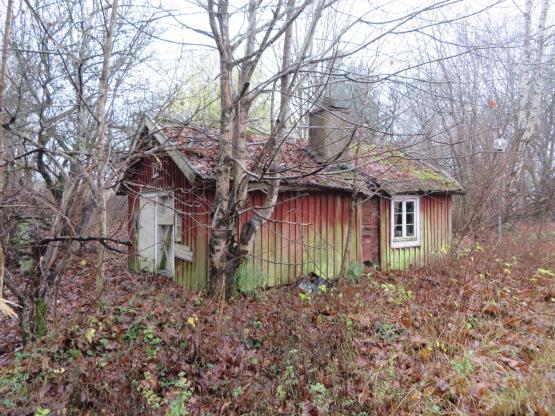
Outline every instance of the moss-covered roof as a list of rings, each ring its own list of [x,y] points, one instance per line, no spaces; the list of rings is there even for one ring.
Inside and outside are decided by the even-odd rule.
[[[344,190],[352,190],[353,174],[357,172],[359,190],[364,193],[382,191],[388,194],[445,192],[452,193],[463,193],[463,189],[457,181],[439,169],[424,161],[411,157],[400,151],[377,146],[368,146],[356,161],[351,154],[350,159],[323,165],[309,148],[307,139],[288,138],[282,145],[275,157],[280,167],[279,173],[285,182],[291,185],[299,185],[332,188]],[[219,142],[217,133],[209,130],[182,126],[162,126],[161,131],[173,146],[183,154],[201,177],[208,180],[213,179],[217,160]],[[247,162],[245,168],[250,171],[256,168],[252,173],[253,181],[269,163],[269,158],[261,151],[268,138],[264,136],[249,135],[247,139]]]

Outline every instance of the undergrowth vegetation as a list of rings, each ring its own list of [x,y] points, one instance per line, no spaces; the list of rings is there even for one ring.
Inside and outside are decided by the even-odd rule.
[[[5,353],[0,359],[0,414],[59,414],[260,415],[284,414],[329,415],[419,414],[424,415],[462,414],[515,415],[547,415],[555,413],[555,240],[553,236],[530,239],[528,234],[512,237],[498,246],[472,243],[425,269],[386,273],[373,270],[370,274],[351,266],[349,279],[317,293],[299,295],[298,287],[289,287],[265,291],[250,290],[224,306],[199,294],[187,293],[163,277],[114,273],[101,305],[95,308],[87,295],[71,297],[71,290],[62,296],[56,321],[51,321],[49,335],[17,353],[6,338],[0,344]],[[17,324],[3,320],[2,330]]]

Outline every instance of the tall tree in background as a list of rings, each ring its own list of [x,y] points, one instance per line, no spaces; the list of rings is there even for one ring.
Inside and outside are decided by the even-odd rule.
[[[519,104],[517,116],[515,136],[511,144],[509,163],[509,175],[507,184],[509,203],[510,210],[514,209],[514,205],[518,195],[518,183],[529,155],[530,144],[540,121],[542,88],[545,76],[544,61],[547,44],[546,33],[546,24],[550,0],[542,0],[536,29],[533,28],[532,0],[527,0],[523,14],[524,38],[524,45],[522,53],[522,63],[519,83],[520,87]]]
[[[106,105],[109,85],[108,79],[109,75],[110,61],[113,45],[113,39],[117,16],[118,0],[113,0],[111,6],[110,19],[106,27],[105,38],[103,46],[103,58],[102,67],[99,79],[99,95],[96,112],[96,117],[98,125],[98,134],[96,150],[96,160],[98,168],[96,180],[96,200],[98,207],[98,228],[97,235],[104,240],[108,237],[107,225],[105,171],[109,149],[105,140],[107,123]],[[96,294],[97,300],[101,295],[104,287],[105,275],[105,252],[106,248],[104,245],[100,245],[98,253],[97,264]]]
[[[7,63],[9,51],[9,45],[10,31],[12,19],[13,0],[8,0],[4,28],[3,33],[2,52],[0,68],[0,204],[3,204],[4,186],[4,132],[3,125],[5,109],[4,96],[6,83]],[[3,292],[5,269],[5,255],[2,241],[0,239],[0,311],[7,314],[13,314],[13,312],[4,301],[3,296]]]

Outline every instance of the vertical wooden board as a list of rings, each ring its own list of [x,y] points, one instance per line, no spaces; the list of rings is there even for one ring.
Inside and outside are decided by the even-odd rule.
[[[357,201],[356,210],[356,216],[357,220],[356,225],[356,233],[357,237],[356,242],[356,246],[357,252],[355,260],[362,264],[362,207],[360,203],[362,201]],[[378,241],[379,237],[379,233],[378,235],[373,236],[374,240],[374,245]],[[373,260],[376,261],[376,259]]]
[[[299,202],[299,206],[300,210],[298,214],[301,220],[304,225],[301,230],[300,240],[302,247],[301,270],[301,274],[307,274],[310,269],[311,253],[308,247],[310,232],[311,227],[309,223],[309,219],[307,207],[308,205],[306,196],[303,196]]]
[[[430,214],[429,223],[431,242],[430,247],[430,251],[433,252],[437,250],[437,238],[436,232],[437,234],[437,228],[435,224],[436,219],[436,215],[435,204],[434,204],[432,199],[431,198],[429,199],[430,205]]]
[[[268,284],[271,285],[270,272],[270,266],[268,261],[269,254],[270,240],[270,236],[269,223],[264,221],[260,229],[261,237],[261,246],[260,265],[263,272],[268,276],[269,282]],[[255,205],[259,206],[259,200],[258,198]]]
[[[306,221],[309,225],[308,226],[309,231],[307,241],[307,248],[306,252],[309,253],[306,261],[308,261],[308,269],[304,273],[312,272],[319,273],[318,265],[320,254],[319,249],[316,245],[319,238],[319,231],[317,228],[316,219],[320,217],[321,213],[319,203],[318,195],[309,194],[306,199],[306,201],[303,205],[303,210]]]
[[[321,255],[321,248],[320,244],[321,240],[321,231],[320,226],[322,217],[321,202],[321,195],[314,195],[310,194],[309,200],[309,215],[307,220],[310,224],[310,238],[311,266],[310,270],[317,274],[321,275],[320,265]]]
[[[310,237],[309,241],[310,249],[310,270],[316,274],[321,275],[320,265],[321,257],[321,226],[322,222],[321,199],[321,194],[309,194],[307,199],[308,205],[307,203],[308,215],[307,220],[310,224]]]
[[[429,233],[429,245],[428,249],[431,254],[435,249],[435,242],[433,225],[434,215],[434,209],[432,201],[428,198],[428,218],[427,225]]]
[[[350,246],[349,248],[350,252],[348,262],[353,261],[360,263],[359,253],[362,249],[361,242],[359,239],[361,230],[360,215],[360,211],[361,207],[358,203],[358,201],[355,201],[354,211],[353,213],[352,234]],[[345,202],[343,205],[343,210],[347,212],[344,216],[348,218],[349,214],[350,196],[344,198]],[[348,231],[349,221],[345,223],[343,234],[344,235],[343,239],[346,240],[346,235]]]
[[[260,227],[256,234],[254,247],[253,254],[254,258],[253,259],[253,268],[260,270],[263,274],[267,274],[265,265],[262,260],[263,258],[264,238],[263,229],[264,228]],[[257,206],[258,202],[258,198],[255,193],[253,196],[252,203],[253,206]]]
[[[449,248],[451,248],[452,244],[452,216],[453,202],[452,197],[450,194],[448,197],[448,230]]]
[[[276,266],[275,262],[276,254],[276,227],[275,229],[276,222],[271,221],[267,223],[268,227],[268,237],[269,241],[267,258],[270,278],[271,286],[277,286],[278,282],[276,274]],[[276,210],[274,210],[271,218],[272,220],[276,218]]]
[[[335,203],[336,196],[333,194],[329,194],[328,197],[329,220],[328,224],[329,228],[328,245],[331,256],[332,261],[328,265],[328,269],[329,277],[335,277],[335,271],[339,262],[338,255],[338,249],[335,245],[336,235],[340,230],[336,223],[337,214],[336,216],[336,209],[337,207]]]
[[[199,290],[200,286],[200,281],[201,277],[194,274],[193,265],[192,263],[188,262],[186,264],[186,273],[190,276],[193,283],[192,285],[192,289],[195,290]]]
[[[444,224],[444,248],[447,249],[450,243],[449,238],[449,201],[447,196],[443,196],[443,201],[442,201],[444,209],[444,220],[443,218]]]
[[[295,212],[296,204],[295,206],[296,195],[290,194],[288,198],[288,209],[286,217],[288,222],[287,226],[288,232],[287,250],[288,256],[287,275],[287,279],[288,283],[296,281],[296,273],[295,269],[296,261],[296,244],[295,246],[296,238],[296,230],[298,226],[296,220]]]
[[[438,234],[439,238],[438,253],[443,247],[444,240],[443,213],[443,204],[442,204],[440,199],[436,197],[436,202],[438,210],[438,223],[437,221],[438,227],[439,232]]]
[[[322,246],[319,266],[321,270],[321,276],[328,278],[328,272],[327,268],[329,255],[328,252],[328,220],[329,222],[328,204],[327,200],[329,195],[324,194],[321,201],[322,201],[321,205],[322,213],[321,218],[322,220],[321,225],[321,229],[320,242]]]
[[[323,272],[321,267],[322,263],[322,241],[323,237],[322,230],[322,222],[324,213],[323,208],[322,202],[323,196],[318,196],[311,199],[311,204],[314,208],[314,216],[313,221],[314,227],[314,241],[312,245],[314,252],[313,258],[314,260],[314,264],[313,268],[315,273],[322,277]]]
[[[387,225],[386,220],[386,209],[384,206],[383,198],[380,198],[379,204],[380,206],[380,237],[379,235],[380,241],[380,264],[382,269],[387,270],[388,266],[387,263],[386,252],[387,244],[386,237],[387,239],[386,230]]]
[[[338,275],[341,269],[343,257],[344,243],[344,237],[347,231],[347,224],[343,222],[343,204],[344,196],[341,194],[336,194],[334,199],[335,209],[335,215],[334,226],[335,230],[334,235],[334,242],[336,262],[334,272],[334,276]]]
[[[445,244],[445,234],[444,209],[443,198],[438,198],[438,205],[440,213],[439,223],[440,227],[440,235],[441,237],[440,250],[444,248]]]
[[[283,280],[284,284],[289,283],[290,279],[290,267],[291,263],[290,248],[290,236],[291,232],[290,227],[291,227],[290,214],[290,196],[285,194],[284,206],[282,212],[284,222],[282,226],[283,235],[282,238],[282,256],[285,260],[282,266],[282,270]]]
[[[334,240],[336,231],[335,222],[335,208],[334,199],[335,199],[333,194],[327,194],[328,216],[328,220],[327,224],[328,228],[328,233],[327,242],[328,252],[327,263],[328,277],[334,277],[334,272],[337,261],[337,253],[336,248],[334,244]]]
[[[431,223],[432,223],[432,208],[430,200],[427,196],[424,198],[426,209],[424,217],[425,223],[426,239],[426,243],[425,248],[427,261],[430,261],[431,257],[431,254],[433,250],[433,239]]]
[[[299,241],[302,230],[302,218],[299,218],[299,196],[300,195],[296,194],[292,204],[291,219],[295,224],[294,228],[294,232],[292,236],[293,258],[293,269],[292,273],[295,279],[299,276],[300,272],[299,267],[300,258],[302,258],[302,251],[299,250],[300,246]]]
[[[304,214],[303,208],[304,200],[307,198],[304,196],[297,200],[297,217],[303,225],[303,226],[299,228],[299,232],[297,248],[297,260],[298,266],[297,274],[302,275],[305,271],[304,261],[308,258],[305,248],[306,240],[309,231],[309,227],[305,225],[307,222],[306,217]]]
[[[194,262],[191,272],[197,281],[196,288],[203,288],[207,286],[208,282],[208,276],[209,272],[208,267],[208,254],[209,232],[210,217],[209,213],[205,212],[203,207],[200,207],[201,212],[197,214],[198,221],[193,224],[194,236],[193,250]]]
[[[284,283],[283,274],[283,231],[284,225],[282,221],[283,209],[283,199],[281,199],[279,205],[279,209],[276,215],[276,221],[275,225],[276,235],[276,253],[275,257],[276,275],[278,285],[282,285]]]
[[[262,228],[259,228],[256,233],[254,239],[252,246],[251,255],[251,263],[254,270],[264,271],[260,260],[261,254],[261,246],[262,232]],[[249,206],[252,210],[257,204],[257,197],[256,193],[251,193],[249,199]],[[244,220],[246,221],[254,216],[251,210],[249,216]]]
[[[297,220],[297,202],[299,198],[299,194],[294,194],[290,204],[289,218],[292,224],[289,228],[289,237],[291,240],[289,244],[289,258],[292,264],[289,267],[289,281],[292,282],[297,280],[297,256],[298,250],[297,248],[300,224],[300,221]]]
[[[341,218],[340,220],[342,225],[341,246],[343,250],[347,243],[347,238],[349,223],[349,197],[341,195],[340,202]],[[356,240],[356,224],[352,231],[350,247],[350,251],[353,246],[351,241]],[[352,258],[354,253],[351,251],[349,256]],[[355,214],[355,225],[356,223],[356,212]]]
[[[438,248],[438,236],[437,213],[437,207],[434,200],[430,196],[430,203],[431,211],[430,209],[431,216],[429,224],[430,228],[430,231],[432,238],[431,250],[435,252]]]
[[[178,285],[183,287],[183,281],[182,276],[183,268],[179,259],[175,259],[174,265],[175,269],[174,272],[173,281]]]
[[[441,223],[442,217],[441,205],[439,202],[437,197],[431,196],[434,200],[434,205],[436,209],[436,217],[434,223],[436,228],[437,246],[436,251],[439,252],[442,246],[442,221]]]
[[[439,250],[443,249],[445,244],[445,236],[444,209],[443,198],[437,198],[437,202],[439,210],[439,216],[440,236],[441,240]]]
[[[310,256],[309,264],[310,264],[309,270],[320,275],[319,264],[321,255],[319,245],[320,231],[317,222],[321,217],[320,196],[316,194],[310,194],[307,198],[307,206],[304,208],[307,209],[307,222],[310,224],[309,229],[310,230],[308,243]]]
[[[286,284],[293,280],[294,250],[292,242],[294,239],[294,228],[292,228],[292,223],[291,219],[292,215],[291,211],[294,204],[291,194],[285,194],[286,205],[283,212],[284,220],[284,246],[282,246],[282,252],[284,252],[284,256],[287,260],[283,266],[285,281]]]
[[[354,220],[352,226],[352,239],[350,247],[350,252],[349,261],[355,261],[359,263],[361,262],[360,254],[362,251],[361,230],[362,232],[361,211],[362,208],[358,200],[355,201],[354,214]],[[343,208],[346,213],[344,216],[348,218],[349,217],[350,201],[350,195],[345,200],[344,208]],[[348,228],[345,228],[344,233],[344,239],[346,239]],[[348,227],[348,220],[347,225]]]
[[[274,248],[275,244],[273,243],[274,239],[272,227],[271,223],[266,222],[265,248],[264,252],[263,261],[264,261],[266,270],[270,280],[269,281],[269,285],[274,285],[273,277],[269,277],[273,273],[272,263],[268,260],[272,257],[272,251],[275,247]],[[261,200],[262,203],[262,197]]]
[[[450,227],[450,216],[451,212],[450,207],[450,196],[446,194],[445,199],[445,218],[446,224],[445,222],[446,232],[446,244],[447,248],[449,248],[451,244],[451,240],[450,236],[451,232]]]

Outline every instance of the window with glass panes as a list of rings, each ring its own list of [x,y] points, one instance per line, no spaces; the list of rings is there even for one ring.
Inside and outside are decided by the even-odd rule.
[[[418,242],[418,197],[394,197],[392,201],[392,230],[393,242],[406,242],[411,243]]]

